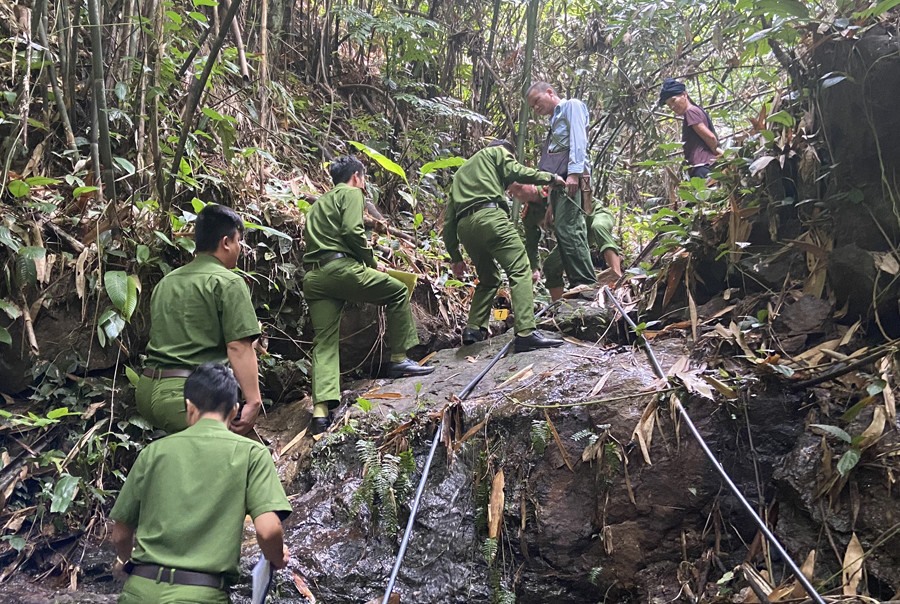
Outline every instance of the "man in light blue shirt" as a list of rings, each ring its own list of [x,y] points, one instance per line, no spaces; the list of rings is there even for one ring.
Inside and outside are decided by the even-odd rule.
[[[590,255],[585,217],[591,215],[590,188],[590,163],[587,136],[589,117],[587,108],[581,100],[560,98],[551,85],[545,82],[536,82],[526,92],[526,101],[536,114],[550,117],[548,137],[542,150],[540,169],[555,173],[566,179],[566,189],[552,190],[547,215],[547,223],[552,224],[558,245],[550,254],[558,254],[570,287],[589,286],[597,283]],[[547,286],[553,299],[561,297],[563,290],[562,276],[558,274],[545,274]]]

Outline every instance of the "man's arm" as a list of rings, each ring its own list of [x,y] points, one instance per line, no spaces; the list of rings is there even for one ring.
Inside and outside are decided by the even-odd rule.
[[[463,262],[457,229],[456,205],[451,199],[447,205],[445,213],[445,219],[442,234],[446,249],[451,259],[451,263],[456,264]]]
[[[239,418],[233,422],[231,429],[238,434],[246,434],[250,432],[260,412],[262,402],[258,378],[258,362],[253,343],[255,338],[249,337],[243,339],[230,342],[226,345],[228,358],[233,372],[241,389],[245,402]]]
[[[718,141],[715,135],[705,123],[699,123],[691,126],[692,128],[703,141],[710,151],[716,154],[717,156],[722,155],[722,151],[719,147]]]
[[[541,171],[522,165],[508,152],[504,150],[500,157],[499,173],[501,177],[504,188],[507,188],[512,183],[535,184],[552,184],[561,179],[555,175],[548,172]]]
[[[123,564],[130,559],[134,545],[134,540],[135,532],[134,528],[120,521],[114,521],[110,539],[114,547],[118,564]]]
[[[258,544],[263,555],[277,570],[283,568],[288,564],[290,553],[283,540],[283,530],[281,520],[276,512],[265,512],[254,519],[254,526],[256,530]]]
[[[342,193],[344,204],[338,203],[338,207],[345,205],[342,215],[341,230],[341,238],[353,256],[371,268],[376,268],[377,264],[374,258],[374,254],[366,238],[363,217],[365,202],[362,190],[356,188],[352,188]]]

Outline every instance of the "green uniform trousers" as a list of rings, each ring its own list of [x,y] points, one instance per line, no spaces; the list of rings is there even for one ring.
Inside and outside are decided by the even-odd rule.
[[[418,344],[419,340],[408,300],[408,289],[406,285],[385,273],[369,267],[353,258],[342,258],[307,272],[303,280],[303,289],[315,334],[312,356],[312,388],[313,404],[329,402],[335,405],[340,399],[340,367],[339,346],[341,313],[346,302],[364,302],[386,306],[387,332],[392,354],[405,354],[408,349]]]
[[[608,249],[612,249],[618,252],[620,251],[613,238],[612,234],[615,224],[615,217],[609,210],[595,203],[592,213],[589,217],[588,232],[588,237],[591,247],[597,249],[602,253]]]
[[[468,326],[474,328],[487,328],[494,299],[501,283],[501,277],[497,263],[506,274],[509,282],[516,335],[535,329],[533,288],[526,250],[522,240],[505,212],[499,208],[486,208],[466,216],[458,223],[458,238],[472,260],[478,279],[468,317]]]
[[[157,429],[161,429],[171,434],[187,428],[184,392],[185,378],[176,377],[172,378],[154,379],[141,374],[136,390],[136,399],[137,409],[141,416]]]
[[[570,287],[586,284],[590,285],[595,283],[596,279],[588,245],[586,222],[584,213],[579,202],[567,195],[563,188],[551,189],[550,200],[553,208],[554,224],[554,229],[558,247],[550,254],[558,253],[564,271],[568,279]],[[556,284],[547,281],[547,287],[558,287],[562,283]]]
[[[168,583],[164,581],[159,582],[142,577],[130,576],[125,583],[122,592],[117,600],[118,604],[230,604],[228,592],[210,587],[177,585]]]

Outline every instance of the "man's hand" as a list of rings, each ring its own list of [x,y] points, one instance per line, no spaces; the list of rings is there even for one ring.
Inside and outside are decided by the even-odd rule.
[[[532,281],[535,283],[539,282],[541,278],[541,273],[540,269],[535,269],[532,273]]]
[[[278,562],[270,560],[270,562],[275,569],[281,569],[285,568],[288,564],[290,559],[290,552],[287,546],[283,544],[282,559]]]
[[[248,402],[242,407],[240,417],[235,420],[230,427],[232,431],[238,434],[245,435],[251,431],[260,412],[261,408],[261,402],[257,401],[252,403]]]
[[[566,186],[566,182],[563,178],[558,175],[554,175],[554,180],[548,185],[552,188],[557,188]]]
[[[464,260],[459,262],[454,262],[451,266],[453,274],[457,279],[462,278],[466,271],[467,266]]]
[[[579,189],[581,174],[569,174],[565,181],[565,184],[567,195],[574,198]]]

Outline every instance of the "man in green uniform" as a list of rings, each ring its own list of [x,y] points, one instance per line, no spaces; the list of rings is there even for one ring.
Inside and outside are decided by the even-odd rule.
[[[536,114],[550,117],[548,135],[542,154],[540,167],[567,179],[565,189],[558,189],[551,192],[546,222],[553,225],[557,243],[558,254],[570,287],[589,286],[597,282],[590,256],[585,219],[592,211],[590,200],[590,166],[587,133],[589,122],[588,111],[584,103],[577,99],[561,99],[547,82],[537,82],[528,89],[525,100]],[[559,298],[562,294],[562,281],[551,288],[551,294]]]
[[[238,409],[238,386],[230,368],[212,363],[199,366],[183,384],[188,429],[153,442],[140,452],[109,515],[114,522],[111,538],[117,553],[117,566],[130,575],[117,602],[121,604],[145,604],[178,602],[229,603],[227,586],[237,579],[245,515],[252,516],[261,553],[276,569],[285,567],[290,555],[283,542],[282,520],[292,512],[270,454],[264,445],[229,432],[228,424],[235,419]]]
[[[542,275],[538,250],[548,202],[546,190],[532,185],[515,183],[509,187],[508,193],[523,204],[522,214],[526,249],[533,273],[532,277],[534,281],[538,281]],[[620,251],[611,234],[616,220],[610,211],[598,204],[594,204],[592,214],[586,217],[588,221],[588,238],[591,248],[601,253],[607,266],[618,276],[622,275]],[[558,245],[546,257],[543,264],[543,273],[545,283],[551,294],[551,299],[556,300],[560,298],[563,292],[563,266]]]
[[[513,182],[564,185],[560,177],[523,166],[513,158],[511,144],[499,139],[473,155],[458,170],[454,176],[443,231],[443,236],[455,276],[461,277],[467,268],[459,249],[460,242],[473,262],[478,279],[463,336],[463,344],[470,344],[485,339],[493,300],[500,285],[500,274],[497,264],[504,270],[509,281],[515,325],[514,351],[519,352],[562,345],[562,341],[547,338],[535,329],[533,289],[526,250],[521,238],[509,219],[509,211],[504,192]]]
[[[187,427],[183,397],[184,380],[201,363],[229,361],[242,391],[245,402],[238,419],[231,427],[238,433],[246,434],[253,426],[261,407],[257,359],[253,344],[260,334],[259,325],[246,283],[234,271],[240,252],[244,226],[239,216],[228,207],[208,204],[198,215],[195,226],[196,257],[192,262],[167,274],[156,286],[151,297],[150,313],[151,325],[146,365],[137,387],[136,397],[138,412],[155,427],[173,433]]]
[[[363,218],[364,206],[365,170],[360,160],[346,155],[331,162],[330,174],[335,187],[315,201],[307,214],[304,238],[307,247],[302,261],[307,272],[303,281],[303,289],[315,334],[312,358],[313,435],[323,432],[331,422],[330,411],[340,404],[340,389],[339,331],[342,310],[346,302],[366,302],[385,306],[391,354],[387,372],[391,378],[427,375],[434,371],[434,367],[424,367],[407,358],[407,351],[419,342],[409,303],[407,285],[379,270],[373,251],[366,239]]]

